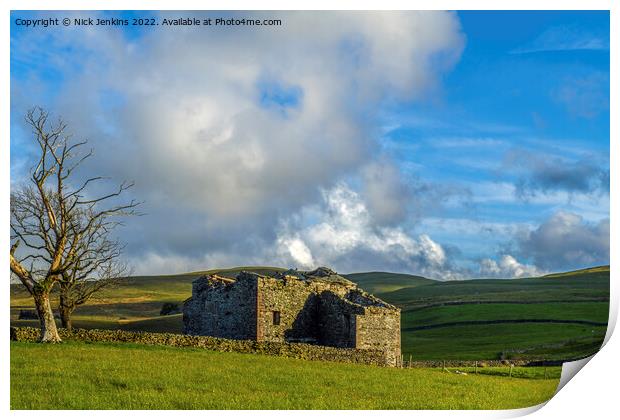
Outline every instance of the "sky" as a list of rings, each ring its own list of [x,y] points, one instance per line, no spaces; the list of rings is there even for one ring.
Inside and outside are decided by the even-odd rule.
[[[138,274],[165,274],[243,265],[265,265],[304,269],[327,265],[342,273],[369,271],[405,272],[440,279],[525,277],[609,263],[609,12],[514,12],[13,12],[11,31],[11,189],[26,184],[34,152],[32,136],[22,120],[29,107],[40,106],[67,122],[74,139],[87,139],[96,154],[83,164],[74,181],[97,175],[136,182],[127,198],[141,200],[143,216],[129,218],[115,233],[126,246],[124,256]],[[282,26],[175,27],[108,26],[27,28],[14,24],[17,18],[67,17],[134,18],[224,17],[281,19]]]

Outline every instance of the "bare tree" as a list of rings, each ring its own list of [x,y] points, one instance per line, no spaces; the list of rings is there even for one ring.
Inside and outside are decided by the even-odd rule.
[[[11,239],[13,243],[10,249],[10,269],[33,297],[41,327],[40,342],[56,342],[60,341],[50,303],[50,293],[55,284],[71,274],[78,266],[85,239],[99,226],[110,227],[110,218],[115,216],[136,214],[136,207],[140,204],[134,200],[121,204],[114,203],[115,199],[134,185],[125,182],[112,192],[91,198],[85,198],[87,188],[104,177],[89,178],[73,186],[75,180],[72,176],[81,163],[92,155],[92,150],[86,153],[79,153],[86,141],[72,143],[66,132],[66,124],[61,120],[54,124],[48,122],[48,114],[39,107],[27,112],[25,120],[31,128],[37,147],[37,159],[30,172],[30,177],[27,183],[11,193]],[[17,250],[22,242],[24,247]]]
[[[77,307],[84,304],[94,295],[103,289],[116,285],[118,281],[130,274],[127,264],[120,260],[123,244],[109,238],[111,230],[122,223],[112,220],[108,217],[101,217],[97,222],[90,225],[85,234],[81,236],[77,248],[75,262],[68,270],[63,273],[59,282],[59,310],[62,327],[71,330],[72,326],[72,315]],[[86,225],[93,217],[93,212],[89,210],[78,217],[80,225]]]

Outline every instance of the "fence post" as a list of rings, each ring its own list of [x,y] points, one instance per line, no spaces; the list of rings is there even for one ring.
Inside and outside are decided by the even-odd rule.
[[[545,363],[544,368],[544,379],[547,379],[547,366]]]
[[[476,376],[478,372],[478,363],[479,362],[475,361],[475,372]]]
[[[512,373],[514,365],[512,364],[510,364],[509,378],[510,377],[512,377]]]
[[[412,366],[412,354],[410,354],[409,359],[409,363],[408,368],[411,368]]]

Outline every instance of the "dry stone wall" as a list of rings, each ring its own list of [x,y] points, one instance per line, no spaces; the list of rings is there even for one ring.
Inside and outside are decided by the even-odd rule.
[[[259,342],[251,340],[234,340],[212,337],[162,333],[133,332],[117,330],[97,330],[75,329],[71,332],[61,328],[59,334],[63,340],[90,342],[131,343],[150,345],[160,345],[176,347],[184,347],[201,348],[214,351],[250,353],[281,356],[306,360],[327,361],[366,364],[381,366],[395,366],[386,359],[384,352],[375,350],[327,347],[297,343]],[[416,368],[465,367],[498,367],[510,365],[519,366],[559,366],[568,360],[548,361],[520,360],[483,360],[479,361],[463,360],[428,360],[408,362],[404,361],[407,366]],[[40,329],[31,327],[10,327],[10,340],[21,342],[37,342],[40,335]]]
[[[133,343],[151,345],[161,345],[177,347],[190,347],[223,352],[253,353],[258,354],[281,356],[298,359],[308,360],[366,364],[381,366],[388,366],[384,352],[377,350],[329,347],[299,343],[257,341],[253,340],[237,340],[204,336],[162,333],[131,332],[118,330],[97,330],[75,329],[70,333],[65,329],[59,329],[59,334],[63,340],[70,340],[90,342]],[[11,340],[23,342],[36,342],[40,334],[39,329],[31,327],[10,327]]]

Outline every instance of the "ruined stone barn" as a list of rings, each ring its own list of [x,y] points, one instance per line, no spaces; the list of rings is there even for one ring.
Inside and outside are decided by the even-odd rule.
[[[319,268],[313,271],[305,272],[291,270],[277,274],[272,277],[249,272],[241,272],[235,279],[214,275],[203,276],[193,282],[192,297],[185,301],[183,310],[184,334],[203,335],[235,339],[247,339],[259,341],[277,341],[302,342],[326,346],[378,350],[385,352],[387,364],[394,364],[400,355],[400,310],[362,290],[354,283],[326,268]]]

